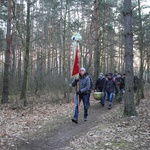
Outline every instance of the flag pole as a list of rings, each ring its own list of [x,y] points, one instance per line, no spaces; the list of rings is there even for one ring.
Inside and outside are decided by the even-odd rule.
[[[78,58],[79,54],[78,56],[79,52],[79,42],[77,41],[75,41],[75,56],[73,68],[72,72],[72,76],[75,76],[75,78],[79,79],[79,56]],[[79,94],[77,97],[78,97],[78,114],[79,112],[81,101]],[[77,82],[76,89],[76,91],[79,91],[80,87],[79,86],[79,82]]]
[[[80,95],[78,93],[78,113],[79,113],[81,101]],[[76,41],[76,46],[77,48],[75,49],[79,50],[79,41]],[[80,87],[79,82],[77,82],[77,91],[79,91]],[[78,80],[79,78],[79,72],[78,74]],[[79,64],[79,61],[78,62]]]
[[[79,41],[82,40],[82,36],[78,33],[74,33],[72,37],[70,38],[74,41],[73,44],[74,54],[75,54],[74,58],[74,62],[72,70],[72,77],[75,76],[79,79],[79,58],[78,54],[79,50]],[[78,96],[78,112],[79,114],[79,109],[81,101],[79,94]],[[77,82],[77,86],[76,89],[78,92],[80,88],[79,87],[79,82]]]

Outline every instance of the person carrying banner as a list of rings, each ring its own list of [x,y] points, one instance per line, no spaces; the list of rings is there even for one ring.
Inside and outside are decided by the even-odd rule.
[[[88,75],[86,73],[86,69],[84,68],[80,68],[79,71],[79,79],[77,79],[75,78],[72,82],[72,86],[74,87],[76,86],[77,88],[77,83],[79,84],[79,88],[77,89],[76,87],[75,103],[74,118],[73,116],[72,122],[78,123],[78,119],[79,107],[79,103],[80,103],[79,99],[82,100],[84,108],[84,121],[87,121],[88,111],[89,97],[88,93],[90,92],[90,79]]]

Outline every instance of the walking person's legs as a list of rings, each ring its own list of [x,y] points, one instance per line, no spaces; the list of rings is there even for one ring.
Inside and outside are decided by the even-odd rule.
[[[88,108],[90,105],[90,99],[91,91],[89,91],[88,96]]]
[[[109,105],[108,109],[111,109],[112,105],[113,97],[113,92],[112,92],[108,94],[109,96]]]
[[[107,92],[103,92],[102,94],[102,98],[101,103],[102,107],[103,107],[105,103],[105,99],[107,95]]]
[[[82,95],[83,102],[84,108],[84,121],[88,120],[87,119],[88,113],[88,105],[89,107],[88,100],[88,94],[84,95]]]
[[[78,99],[79,97],[76,93],[75,98],[75,104],[74,117],[72,120],[73,122],[78,123],[78,112],[79,114],[78,109],[78,104],[79,100]]]
[[[119,96],[119,103],[123,102],[122,101],[123,95],[123,89],[120,89]]]

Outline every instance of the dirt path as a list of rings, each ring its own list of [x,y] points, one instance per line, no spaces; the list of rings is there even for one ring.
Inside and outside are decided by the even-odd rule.
[[[0,150],[103,150],[107,149],[116,150],[150,150],[150,109],[149,110],[150,102],[150,92],[149,90],[150,86],[147,85],[145,93],[145,99],[142,99],[139,106],[136,106],[136,109],[138,116],[124,117],[122,116],[124,108],[124,104],[117,104],[114,98],[113,105],[111,110],[107,110],[108,102],[105,103],[105,107],[101,107],[99,102],[91,99],[91,105],[89,111],[88,121],[86,122],[83,121],[83,106],[81,105],[79,117],[79,122],[80,123],[76,124],[71,121],[73,115],[74,103],[62,103],[55,105],[44,103],[34,106],[33,112],[34,113],[30,114],[30,109],[20,110],[19,115],[13,110],[8,106],[1,108],[1,120],[4,122],[1,125],[0,131],[1,136],[0,141]],[[41,96],[41,101],[43,98]]]
[[[90,107],[89,110],[89,114],[88,121],[86,122],[83,121],[83,106],[81,106],[81,111],[79,115],[79,123],[77,124],[71,122],[71,116],[67,119],[60,118],[58,119],[59,121],[58,122],[48,123],[37,132],[30,136],[25,140],[19,140],[17,145],[13,148],[10,149],[19,150],[58,150],[69,145],[70,141],[71,141],[85,134],[93,127],[94,127],[100,123],[99,117],[106,113],[106,112],[111,111],[117,106],[118,105],[114,105],[112,109],[112,110],[108,110],[107,107],[107,103],[103,108],[99,105],[101,104],[97,101],[95,102],[96,101],[92,102]]]

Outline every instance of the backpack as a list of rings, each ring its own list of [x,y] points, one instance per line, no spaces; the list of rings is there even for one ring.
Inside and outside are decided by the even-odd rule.
[[[94,88],[93,87],[93,81],[90,75],[88,75],[90,79],[90,89]]]

